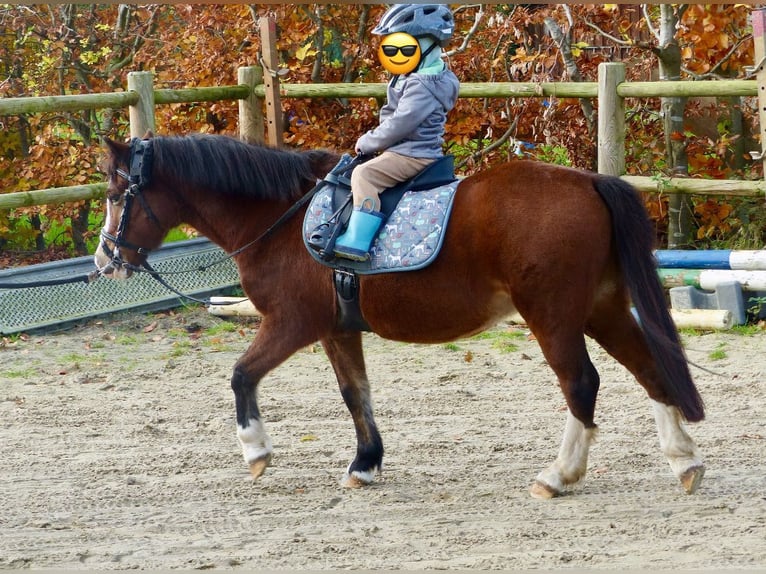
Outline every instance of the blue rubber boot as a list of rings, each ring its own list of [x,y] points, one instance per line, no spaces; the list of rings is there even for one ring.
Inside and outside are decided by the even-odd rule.
[[[365,261],[370,258],[369,250],[384,220],[384,214],[378,211],[355,208],[351,215],[345,232],[337,238],[334,248],[334,254],[338,257],[359,261]]]

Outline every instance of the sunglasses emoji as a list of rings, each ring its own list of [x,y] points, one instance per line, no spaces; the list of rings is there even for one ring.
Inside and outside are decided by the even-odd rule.
[[[419,63],[421,55],[420,47],[416,39],[410,35],[402,32],[398,32],[386,36],[382,41],[378,51],[378,56],[381,63],[385,69],[395,75],[406,74],[414,70]]]

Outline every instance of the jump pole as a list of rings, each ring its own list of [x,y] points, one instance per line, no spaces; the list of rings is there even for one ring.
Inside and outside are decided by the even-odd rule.
[[[677,328],[709,329],[718,330],[726,330],[731,328],[734,324],[733,315],[731,311],[722,309],[670,309],[671,316]]]
[[[695,269],[671,268],[659,268],[658,273],[664,288],[691,286],[708,291],[714,291],[719,284],[729,282],[738,282],[744,291],[766,291],[766,271],[760,270]]]
[[[706,309],[671,309],[671,316],[677,328],[688,328],[721,330],[730,329],[733,324],[732,314],[729,310]],[[249,300],[237,297],[212,296],[208,308],[208,312],[213,315],[223,317],[235,317],[260,316],[260,313]],[[508,319],[515,324],[525,324],[524,320],[519,314],[515,314]]]
[[[735,270],[766,270],[766,249],[761,250],[701,250],[697,251],[681,250],[655,250],[655,257],[660,268],[675,269],[712,269]]]
[[[208,308],[209,313],[216,316],[260,316],[261,314],[255,307],[249,299],[240,297],[211,296]]]

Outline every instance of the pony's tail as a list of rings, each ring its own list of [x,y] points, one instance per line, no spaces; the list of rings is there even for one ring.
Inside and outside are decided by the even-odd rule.
[[[692,379],[681,343],[667,305],[662,285],[657,272],[657,264],[653,255],[654,231],[646,210],[637,192],[631,185],[617,177],[596,176],[594,187],[609,209],[612,219],[612,234],[619,262],[650,351],[669,398],[688,421],[695,422],[704,419],[704,406],[703,401]]]

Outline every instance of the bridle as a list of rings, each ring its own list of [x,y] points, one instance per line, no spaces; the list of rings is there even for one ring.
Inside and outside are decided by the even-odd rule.
[[[157,226],[162,226],[147,202],[142,192],[149,185],[152,166],[153,152],[153,145],[150,139],[132,138],[130,146],[129,173],[119,168],[115,170],[115,174],[127,180],[128,186],[123,194],[123,207],[115,234],[110,233],[103,227],[100,233],[101,240],[100,245],[102,251],[108,256],[113,267],[120,267],[134,271],[151,270],[145,262],[142,266],[135,266],[123,260],[120,254],[120,250],[127,249],[134,251],[140,255],[148,255],[150,249],[135,244],[124,239],[124,235],[128,226],[132,204],[134,199],[138,201],[149,219]],[[115,249],[110,248],[107,241],[111,242]]]

